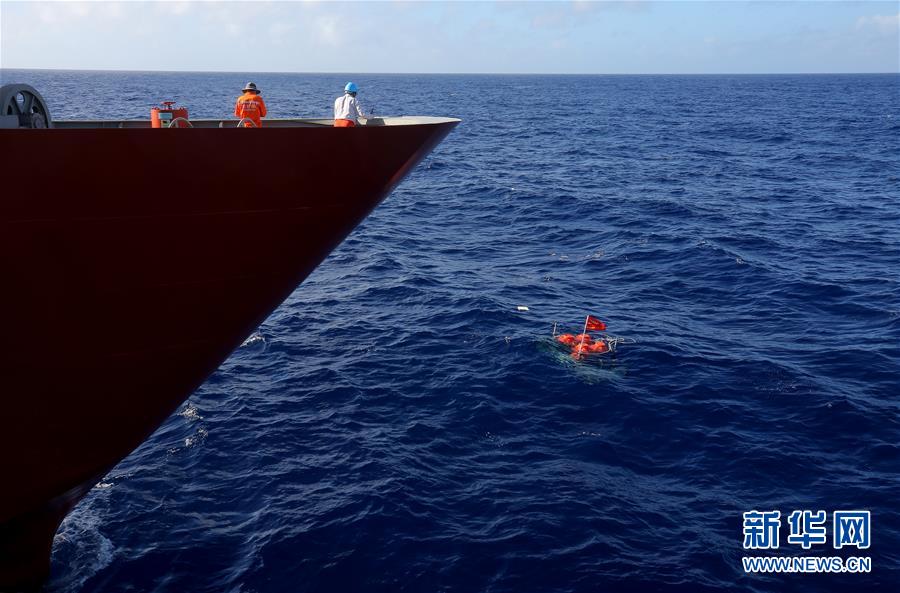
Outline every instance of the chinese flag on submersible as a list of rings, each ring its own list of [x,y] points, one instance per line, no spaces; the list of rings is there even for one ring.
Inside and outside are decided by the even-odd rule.
[[[606,324],[601,320],[593,316],[589,315],[587,317],[585,328],[586,326],[586,330],[591,330],[602,331],[606,330]]]

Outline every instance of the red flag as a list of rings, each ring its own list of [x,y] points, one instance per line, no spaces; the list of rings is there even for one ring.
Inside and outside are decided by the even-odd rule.
[[[602,331],[606,330],[606,324],[601,320],[588,314],[586,322],[586,329],[591,330]]]

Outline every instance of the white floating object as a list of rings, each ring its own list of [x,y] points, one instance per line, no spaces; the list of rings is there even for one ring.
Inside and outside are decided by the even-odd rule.
[[[517,311],[523,312],[525,311],[529,311],[529,307],[525,306],[517,306]]]

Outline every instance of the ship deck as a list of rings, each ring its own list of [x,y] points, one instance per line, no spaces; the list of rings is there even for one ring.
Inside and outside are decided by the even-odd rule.
[[[151,129],[151,122],[148,118],[140,120],[53,120],[53,127],[60,129],[87,129],[104,128]],[[454,118],[423,116],[393,116],[389,117],[360,118],[360,126],[398,126],[439,124],[460,121]],[[328,127],[333,127],[334,119],[280,118],[263,119],[263,128]],[[233,118],[226,119],[193,119],[189,121],[191,128],[231,128],[238,127],[238,120]]]
[[[237,128],[237,118],[191,120],[197,132],[153,133],[149,117],[143,120],[55,121],[55,129],[0,129],[1,146],[41,164],[5,177],[0,207],[0,268],[3,272],[0,309],[5,315],[0,341],[0,477],[0,590],[38,589],[48,574],[54,534],[65,515],[118,462],[142,443],[271,313],[460,121],[437,117],[384,117],[367,119],[364,126],[340,132],[331,119],[265,119],[263,132],[219,131],[214,128]]]

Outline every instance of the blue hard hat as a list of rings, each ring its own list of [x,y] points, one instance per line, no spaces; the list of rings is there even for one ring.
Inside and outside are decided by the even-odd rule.
[[[348,82],[345,87],[345,92],[355,93],[358,92],[358,87],[355,83],[351,82]]]

